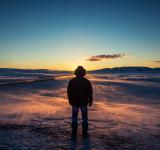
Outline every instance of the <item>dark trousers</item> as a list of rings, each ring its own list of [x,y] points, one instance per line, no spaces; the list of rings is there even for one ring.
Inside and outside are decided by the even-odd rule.
[[[72,128],[73,130],[77,130],[78,126],[77,120],[79,108],[80,108],[82,116],[82,121],[83,119],[82,126],[83,131],[87,131],[88,129],[88,110],[87,106],[72,106]]]

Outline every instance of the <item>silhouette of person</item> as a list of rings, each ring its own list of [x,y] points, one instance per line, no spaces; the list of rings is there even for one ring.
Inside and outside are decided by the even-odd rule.
[[[83,138],[89,137],[88,136],[88,107],[86,106],[92,106],[93,99],[92,92],[93,94],[92,86],[89,80],[84,77],[86,75],[86,71],[82,66],[78,66],[74,72],[74,74],[77,76],[75,77],[69,81],[67,89],[68,99],[69,99],[69,103],[72,107],[72,121],[71,125],[72,129],[72,133],[71,134],[72,138],[76,138],[77,136],[77,130],[78,126],[77,119],[79,108],[81,111],[83,121],[82,124],[83,134]]]

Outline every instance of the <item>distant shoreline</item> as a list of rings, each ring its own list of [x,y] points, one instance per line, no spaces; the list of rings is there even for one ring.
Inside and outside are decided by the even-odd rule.
[[[94,70],[89,70],[88,73],[114,73],[121,72],[119,73],[128,72],[132,72],[130,73],[139,72],[151,72],[156,73],[156,72],[160,73],[160,68],[156,68],[144,67],[115,67],[113,68],[106,68]],[[64,70],[66,71],[62,70],[56,70],[40,69],[25,69],[9,68],[0,68],[0,74],[17,73],[37,73],[54,74],[61,74],[65,73],[69,74],[73,72],[74,71]]]

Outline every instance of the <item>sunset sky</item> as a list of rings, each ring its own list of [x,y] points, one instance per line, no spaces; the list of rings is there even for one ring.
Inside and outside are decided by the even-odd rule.
[[[0,0],[0,68],[29,68],[36,69],[41,68],[45,69],[72,70],[78,65],[83,65],[89,70],[93,69],[106,68],[125,66],[137,66],[160,67],[160,0]]]

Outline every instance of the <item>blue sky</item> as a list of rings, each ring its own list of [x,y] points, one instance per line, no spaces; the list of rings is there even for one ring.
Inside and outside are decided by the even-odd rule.
[[[160,61],[160,1],[156,0],[80,0],[31,0],[0,0],[0,67],[29,68],[41,68],[65,70],[73,70],[78,65],[82,65],[89,69],[96,69],[106,67],[129,66],[139,66],[160,67],[160,63],[155,61]],[[88,58],[101,55],[115,55],[117,54],[126,54],[122,57],[112,58],[106,57],[97,61],[89,61]]]

